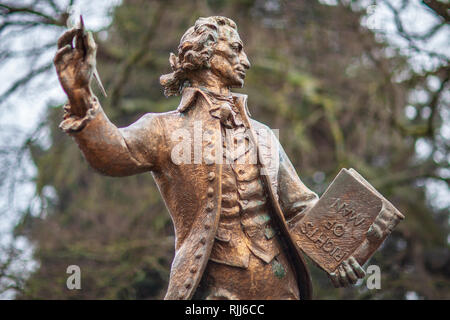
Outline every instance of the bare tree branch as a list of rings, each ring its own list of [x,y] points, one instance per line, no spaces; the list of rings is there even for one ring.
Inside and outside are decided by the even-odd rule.
[[[449,60],[445,55],[432,51],[428,50],[417,45],[416,40],[424,40],[428,39],[438,31],[442,27],[440,24],[436,27],[429,30],[430,34],[424,34],[420,36],[416,35],[412,35],[408,32],[407,32],[401,19],[399,10],[392,5],[390,1],[386,0],[383,0],[383,2],[392,12],[394,16],[394,19],[396,26],[398,32],[401,37],[408,41],[410,47],[417,52],[422,53],[426,53],[431,57],[435,57],[447,62],[448,64]]]
[[[22,57],[34,57],[39,56],[46,51],[51,48],[55,48],[55,41],[52,41],[52,42],[36,47],[24,50],[18,51],[9,50],[7,49],[1,52],[0,53],[0,61],[3,61],[11,58]]]
[[[145,55],[148,51],[148,47],[152,38],[156,35],[156,30],[166,9],[167,4],[163,2],[158,8],[153,17],[152,22],[143,36],[141,40],[141,44],[137,50],[133,53],[126,59],[124,61],[120,67],[118,75],[115,80],[112,86],[111,93],[111,105],[116,106],[120,99],[124,85],[129,77],[131,73],[132,69]]]
[[[450,5],[448,1],[444,2],[445,1],[429,0],[423,0],[422,2],[429,8],[445,21],[446,23],[450,23],[450,15],[449,13],[450,9]]]
[[[32,7],[15,7],[2,4],[0,4],[1,15],[6,16],[16,14],[27,14],[41,18],[41,22],[48,24],[61,25],[61,20],[57,20],[52,17],[47,15],[42,12],[34,10]]]
[[[34,77],[47,71],[51,69],[53,65],[51,64],[53,63],[48,63],[36,69],[31,70],[29,73],[12,84],[5,92],[0,95],[0,104],[4,102],[6,98],[7,98],[16,91],[20,87],[34,79]]]

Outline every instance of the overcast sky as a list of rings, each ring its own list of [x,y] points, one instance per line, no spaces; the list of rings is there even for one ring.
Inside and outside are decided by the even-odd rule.
[[[26,90],[19,90],[0,105],[2,109],[0,113],[0,145],[21,145],[29,133],[33,132],[46,113],[46,109],[49,104],[54,105],[64,103],[66,98],[57,80],[56,72],[53,70],[43,76],[39,76],[28,85]],[[16,184],[16,191],[12,202],[7,188],[0,188],[0,213],[0,245],[5,245],[12,241],[11,230],[21,216],[19,213],[24,211],[31,203],[36,212],[40,211],[41,203],[35,195],[35,187],[31,178],[35,176],[36,170],[29,157],[25,156],[25,160],[21,167],[25,180]],[[75,17],[82,13],[85,24],[88,29],[96,31],[110,24],[111,20],[108,13],[115,5],[119,4],[121,0],[98,0],[94,1],[80,0],[72,10]],[[42,65],[52,60],[57,48],[51,48],[41,57],[40,61],[30,61],[25,57],[16,59],[9,63],[1,63],[0,68],[0,93],[4,93],[13,82],[27,74],[30,64]],[[11,49],[20,51],[32,48],[42,43],[49,43],[55,40],[61,34],[61,30],[50,30],[46,27],[35,29],[31,32],[15,37],[9,41],[0,41],[0,46],[6,45]],[[30,261],[32,247],[24,238],[20,238],[15,241],[15,246],[24,250],[23,256],[26,263],[19,262],[13,267],[22,272],[28,272],[38,265]],[[39,142],[44,146],[48,146],[48,133],[45,129],[39,136]],[[0,296],[0,300],[13,298],[13,292],[9,291]],[[14,136],[7,134],[7,129],[14,127]],[[59,1],[61,7],[66,6],[68,1]],[[18,1],[5,1],[5,3],[17,4]],[[45,191],[51,195],[52,191],[49,187]],[[25,3],[30,1],[21,1]]]

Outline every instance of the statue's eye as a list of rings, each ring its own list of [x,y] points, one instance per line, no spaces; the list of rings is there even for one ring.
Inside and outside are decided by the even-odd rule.
[[[237,52],[240,52],[242,50],[242,46],[238,43],[233,43],[232,45],[232,49]]]

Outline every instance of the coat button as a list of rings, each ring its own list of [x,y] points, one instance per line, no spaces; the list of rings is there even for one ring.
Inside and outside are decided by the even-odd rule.
[[[197,268],[196,266],[193,266],[190,270],[191,273],[196,273],[198,269]]]
[[[209,181],[213,181],[215,178],[215,173],[214,172],[210,172],[208,175],[208,179]]]
[[[214,189],[210,187],[207,189],[207,195],[208,197],[212,197],[214,193]]]
[[[214,209],[214,207],[213,203],[209,202],[206,207],[206,209],[209,213],[210,212]]]

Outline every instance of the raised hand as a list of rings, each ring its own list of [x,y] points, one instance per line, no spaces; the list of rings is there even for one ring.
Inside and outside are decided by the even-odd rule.
[[[82,117],[84,116],[89,105],[87,102],[92,95],[90,84],[94,73],[96,61],[96,53],[97,47],[91,32],[85,33],[82,28],[72,28],[64,33],[58,40],[58,50],[53,60],[58,76],[60,82],[69,99],[72,114]]]
[[[336,288],[341,287],[345,287],[356,283],[359,278],[364,278],[366,273],[365,272],[353,256],[344,261],[338,268],[335,272],[328,275],[331,280],[333,284]]]

